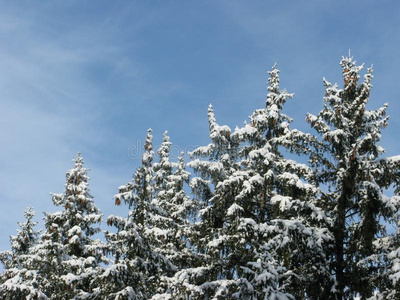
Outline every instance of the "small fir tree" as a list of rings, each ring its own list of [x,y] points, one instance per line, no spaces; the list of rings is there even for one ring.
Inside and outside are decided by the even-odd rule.
[[[102,265],[108,261],[105,255],[106,245],[99,240],[92,239],[93,236],[101,231],[99,225],[102,218],[101,213],[94,203],[89,191],[87,169],[82,167],[84,162],[82,157],[79,153],[74,160],[74,168],[67,172],[65,190],[64,194],[52,194],[53,203],[57,206],[61,206],[63,210],[53,213],[45,213],[45,232],[41,237],[41,243],[36,246],[34,250],[39,260],[37,263],[42,273],[47,279],[43,287],[49,299],[86,299],[96,297],[99,292],[98,277],[102,271]]]
[[[184,189],[184,185],[189,183],[190,173],[185,170],[185,166],[183,154],[182,152],[178,158],[178,162],[171,162],[171,144],[165,131],[162,144],[157,152],[160,161],[154,165],[155,185],[155,197],[152,201],[153,210],[158,214],[153,214],[151,220],[152,227],[148,230],[151,236],[151,245],[152,249],[166,257],[174,266],[169,272],[166,272],[163,278],[166,288],[165,293],[157,295],[156,297],[175,297],[176,280],[173,276],[177,270],[184,270],[192,266],[196,260],[196,256],[194,252],[190,247],[189,237],[191,230],[191,225],[190,221],[193,217],[194,208],[193,201],[189,198]]]
[[[165,231],[158,229],[154,225],[160,218],[160,212],[153,202],[155,194],[155,178],[153,165],[154,155],[152,140],[152,130],[148,129],[142,160],[142,164],[136,171],[132,181],[119,188],[119,192],[115,197],[115,201],[118,206],[123,202],[129,205],[130,210],[127,218],[115,216],[109,216],[107,223],[117,228],[117,233],[108,232],[106,236],[115,260],[113,265],[106,269],[101,278],[104,283],[102,294],[110,298],[114,297],[118,299],[148,299],[158,292],[163,292],[159,288],[159,282],[162,275],[172,272],[176,269],[169,259],[156,250],[155,241],[165,236]]]
[[[40,284],[42,280],[38,271],[35,267],[32,249],[37,243],[39,232],[34,229],[37,224],[38,223],[33,221],[35,213],[32,207],[30,207],[24,212],[25,220],[27,221],[17,224],[21,227],[17,231],[17,236],[10,236],[11,246],[11,250],[0,252],[0,259],[3,264],[5,270],[0,277],[0,295],[1,299],[40,299],[38,300],[48,299],[44,293],[41,290]]]

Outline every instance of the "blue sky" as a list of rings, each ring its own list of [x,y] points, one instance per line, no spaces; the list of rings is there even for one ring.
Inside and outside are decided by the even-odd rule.
[[[9,249],[9,235],[15,234],[18,221],[23,221],[23,210],[30,205],[34,206],[39,221],[43,211],[55,211],[49,192],[60,193],[64,190],[65,172],[73,166],[71,161],[80,150],[90,171],[92,193],[98,206],[106,217],[111,214],[126,214],[126,207],[116,208],[112,198],[119,186],[129,181],[140,160],[131,158],[127,151],[142,141],[149,126],[154,130],[155,145],[160,144],[163,130],[168,130],[173,143],[182,149],[208,144],[207,105],[212,102],[219,123],[233,127],[242,125],[252,111],[265,106],[267,72],[276,61],[281,72],[281,87],[296,95],[286,106],[285,112],[295,119],[294,126],[302,130],[310,130],[304,119],[307,112],[316,114],[322,108],[323,76],[332,82],[342,82],[339,61],[350,50],[359,63],[374,64],[375,74],[369,108],[377,108],[385,102],[390,102],[388,112],[392,118],[383,136],[382,145],[390,156],[399,154],[398,133],[400,129],[398,81],[400,36],[400,3],[396,1],[172,1],[0,1],[0,167],[0,249]]]

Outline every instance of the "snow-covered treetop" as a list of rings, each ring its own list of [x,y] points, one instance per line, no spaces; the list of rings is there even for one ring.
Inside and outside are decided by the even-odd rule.
[[[35,242],[37,238],[38,232],[34,231],[34,227],[38,224],[32,220],[35,215],[35,211],[32,207],[28,207],[28,209],[24,211],[25,222],[17,222],[21,229],[17,230],[18,234],[17,236],[11,236],[12,244],[12,249],[17,253],[25,253]]]
[[[170,138],[167,131],[165,131],[163,135],[163,141],[160,147],[157,151],[157,153],[159,157],[159,162],[155,164],[154,163],[154,168],[156,171],[156,180],[158,181],[162,179],[165,175],[165,172],[170,173],[173,167],[173,165],[170,161],[170,151],[171,145]]]
[[[92,225],[101,222],[102,216],[100,210],[94,205],[93,197],[90,193],[89,187],[89,183],[88,169],[83,167],[84,161],[81,153],[78,153],[74,160],[74,167],[66,173],[66,177],[65,192],[62,194],[51,194],[53,202],[57,206],[63,206],[65,210],[61,212],[57,212],[53,214],[46,214],[47,222],[60,224],[64,224],[65,235],[80,236],[80,234],[76,235],[75,232],[69,232],[74,226],[79,225],[82,231],[88,236],[90,236],[100,231],[99,227],[94,228]]]
[[[344,81],[345,89],[348,89],[356,87],[358,80],[360,77],[359,72],[363,69],[364,65],[364,64],[357,66],[356,61],[354,61],[352,56],[351,56],[349,51],[349,55],[346,57],[343,56],[340,62],[343,71],[342,74]]]
[[[268,80],[268,92],[269,92],[267,96],[266,105],[267,109],[272,109],[276,110],[275,105],[277,106],[277,109],[281,110],[287,99],[293,98],[294,94],[293,93],[289,93],[288,94],[286,90],[280,90],[279,87],[280,80],[279,77],[279,72],[281,72],[277,69],[277,65],[276,62],[273,66],[271,71],[267,71],[270,76]]]
[[[225,145],[229,143],[229,138],[231,133],[231,129],[226,125],[221,126],[217,124],[213,109],[213,106],[210,104],[208,108],[208,113],[209,127],[210,137],[216,144]]]
[[[76,164],[75,165],[76,169],[78,167],[82,167],[84,163],[83,157],[82,156],[80,152],[78,152],[76,156],[72,161]]]
[[[324,99],[325,104],[323,110],[316,116],[308,114],[306,119],[317,132],[322,135],[323,139],[332,145],[333,149],[340,151],[345,150],[354,152],[353,158],[356,158],[356,152],[360,151],[364,154],[367,150],[376,157],[380,154],[384,152],[384,149],[376,144],[381,138],[381,129],[386,127],[389,117],[386,115],[387,103],[377,110],[367,110],[366,108],[372,86],[371,81],[373,77],[372,73],[373,71],[372,67],[368,69],[361,84],[357,84],[363,65],[357,66],[355,61],[350,57],[343,57],[340,63],[342,67],[342,73],[344,80],[344,89],[340,89],[337,84],[333,85],[324,78],[323,79],[326,91]]]
[[[35,211],[32,207],[28,207],[24,212],[25,222],[18,222],[19,227],[20,227],[17,231],[17,235],[13,236],[10,236],[11,246],[11,251],[12,255],[16,255],[27,254],[30,248],[36,243],[38,236],[40,232],[35,231],[34,227],[38,224],[32,220],[35,215]],[[0,260],[7,266],[7,251],[0,254]]]
[[[88,181],[89,183],[88,169],[83,167],[84,161],[81,153],[78,153],[73,161],[75,166],[70,170],[66,174],[65,194],[52,194],[53,201],[55,205],[63,205],[67,208],[82,210],[83,209],[88,211],[88,213],[99,213],[98,209],[93,205],[93,197],[90,193],[89,186]]]
[[[268,92],[266,102],[266,107],[263,109],[256,109],[250,117],[250,124],[245,123],[244,127],[240,128],[236,128],[231,138],[238,142],[249,141],[259,146],[264,145],[268,139],[269,142],[273,138],[277,138],[289,133],[289,125],[292,121],[292,119],[286,115],[282,113],[283,106],[286,102],[287,99],[293,98],[294,94],[289,93],[285,90],[280,90],[279,85],[280,81],[279,76],[279,71],[276,64],[272,67],[272,70],[268,72],[269,76],[267,87]]]
[[[150,167],[153,161],[154,154],[152,142],[153,141],[152,130],[150,127],[147,131],[146,139],[144,147],[145,152],[144,153],[142,157],[142,163],[144,167]]]
[[[122,201],[128,204],[130,208],[134,207],[134,218],[137,223],[143,225],[145,221],[144,218],[144,214],[146,209],[154,195],[154,169],[153,162],[154,158],[152,129],[148,128],[144,148],[144,152],[142,156],[142,165],[138,167],[133,176],[133,180],[119,187],[119,192],[114,196],[116,205],[120,205]],[[164,146],[164,151],[168,147],[166,143]]]
[[[169,154],[171,145],[170,138],[168,135],[168,131],[165,131],[163,134],[163,141],[161,146],[158,150],[157,153],[160,158],[160,162],[163,162],[167,160],[167,158],[169,162]]]

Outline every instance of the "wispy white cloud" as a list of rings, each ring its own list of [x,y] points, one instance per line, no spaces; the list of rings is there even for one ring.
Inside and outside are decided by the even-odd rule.
[[[1,142],[0,153],[0,201],[3,208],[0,212],[3,227],[0,243],[2,248],[6,247],[9,235],[15,232],[15,223],[25,206],[32,205],[38,210],[39,217],[42,211],[52,209],[49,192],[62,192],[64,182],[64,172],[72,166],[70,161],[78,150],[103,145],[109,134],[105,128],[102,132],[96,129],[104,112],[96,104],[102,101],[102,96],[93,79],[85,73],[88,64],[110,60],[117,50],[107,43],[103,43],[100,36],[93,36],[91,30],[84,32],[68,31],[61,37],[54,38],[37,31],[42,25],[40,17],[27,19],[10,14],[0,13],[0,87],[0,138]]]
[[[135,51],[142,41],[134,36],[145,26],[155,21],[159,12],[155,10],[138,16],[138,20],[130,20],[133,10],[124,8],[109,12],[102,12],[91,20],[69,18],[53,15],[54,6],[40,3],[39,7],[20,10],[15,7],[4,9],[0,6],[0,113],[0,203],[3,207],[0,211],[0,249],[8,248],[8,236],[15,233],[16,222],[21,220],[23,210],[29,205],[34,205],[40,220],[42,211],[53,210],[49,192],[62,192],[64,188],[65,172],[72,167],[71,160],[79,150],[88,161],[87,167],[91,168],[92,192],[105,215],[122,210],[114,207],[112,198],[118,186],[130,180],[136,163],[129,158],[127,151],[132,142],[131,137],[141,138],[145,132],[143,126],[132,129],[132,122],[156,123],[151,116],[161,109],[154,99],[164,102],[164,98],[185,86],[167,79],[158,85],[150,84],[152,74],[136,56]],[[62,3],[63,9],[80,9]],[[121,122],[128,128],[120,129]]]

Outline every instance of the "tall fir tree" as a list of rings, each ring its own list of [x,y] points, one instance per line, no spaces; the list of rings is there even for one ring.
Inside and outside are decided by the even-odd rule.
[[[286,158],[287,152],[305,153],[309,150],[304,148],[303,141],[308,141],[310,136],[299,131],[290,129],[291,118],[282,113],[283,104],[294,95],[279,89],[279,71],[275,65],[269,73],[268,92],[265,108],[256,110],[250,118],[250,123],[241,128],[237,128],[233,134],[233,138],[239,141],[243,146],[241,150],[241,180],[238,185],[239,191],[235,198],[242,215],[238,229],[245,228],[253,233],[253,240],[246,243],[246,249],[251,249],[251,255],[239,274],[243,273],[242,286],[240,292],[241,298],[270,299],[274,298],[287,299],[316,299],[330,292],[320,288],[319,281],[330,282],[329,271],[326,266],[325,248],[331,237],[327,227],[330,221],[326,216],[316,200],[320,190],[315,186],[312,170],[305,165]]]
[[[326,188],[322,198],[326,212],[333,221],[331,228],[334,237],[333,248],[332,273],[336,280],[335,292],[329,298],[334,299],[349,299],[358,295],[364,299],[373,295],[377,286],[375,279],[380,277],[382,270],[382,260],[370,260],[378,251],[378,245],[386,235],[385,224],[381,221],[390,221],[400,206],[393,199],[385,195],[385,189],[398,180],[391,169],[391,163],[386,159],[381,159],[385,149],[378,145],[381,138],[381,130],[387,126],[388,118],[386,114],[387,104],[376,110],[365,109],[370,95],[372,75],[372,68],[368,68],[363,81],[359,84],[360,72],[364,66],[357,66],[355,61],[350,57],[343,57],[340,63],[345,86],[341,90],[337,84],[333,85],[324,78],[325,93],[323,110],[316,116],[308,114],[307,120],[318,133],[321,138],[316,145],[315,150],[311,158],[311,163],[316,174],[318,183]]]

